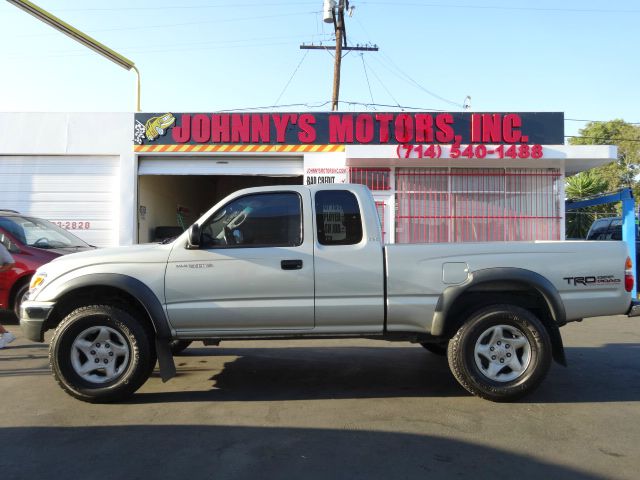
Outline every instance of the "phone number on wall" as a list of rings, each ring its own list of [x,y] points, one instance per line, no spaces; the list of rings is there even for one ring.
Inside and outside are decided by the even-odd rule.
[[[517,159],[526,159],[530,158],[537,159],[543,158],[544,154],[542,145],[537,144],[533,145],[526,144],[489,146],[483,144],[473,145],[411,145],[403,144],[397,146],[397,157],[400,158],[466,158],[470,159],[475,158],[481,159],[488,158],[495,158],[502,159],[506,158]]]

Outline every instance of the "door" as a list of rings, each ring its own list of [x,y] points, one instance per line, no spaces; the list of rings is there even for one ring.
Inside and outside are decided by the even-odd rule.
[[[337,333],[341,332],[381,333],[384,325],[384,306],[383,249],[376,218],[377,214],[372,201],[361,204],[354,193],[346,189],[320,189],[314,193],[316,225],[315,265],[316,303],[315,319],[317,332]]]
[[[309,193],[302,188],[288,187],[293,190],[236,195],[201,224],[201,240],[199,249],[187,249],[185,244],[173,247],[167,267],[165,289],[167,311],[172,325],[180,333],[189,333],[220,331],[245,333],[249,331],[298,330],[314,328],[314,290],[313,241],[309,226],[303,225],[304,211],[310,211]]]
[[[391,194],[374,194],[375,204],[382,230],[382,240],[383,244],[393,243],[392,213],[393,197]]]
[[[120,162],[118,156],[81,156],[77,155],[43,156],[0,156],[0,178],[4,179],[0,192],[0,207],[7,209],[13,209],[25,215],[46,219],[69,231],[91,245],[106,247],[118,245],[118,224],[119,174]]]

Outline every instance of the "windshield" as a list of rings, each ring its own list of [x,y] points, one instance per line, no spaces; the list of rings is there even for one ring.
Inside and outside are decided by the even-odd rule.
[[[0,217],[0,226],[17,238],[21,242],[29,246],[46,249],[90,247],[87,243],[72,234],[52,223],[48,221],[30,217],[12,216],[10,217]]]

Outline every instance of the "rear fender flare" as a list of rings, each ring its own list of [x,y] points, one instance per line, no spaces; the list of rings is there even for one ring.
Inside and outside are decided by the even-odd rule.
[[[566,366],[566,361],[559,327],[566,324],[566,314],[563,302],[556,288],[548,279],[537,273],[529,270],[518,268],[501,267],[479,270],[471,273],[468,281],[460,285],[447,287],[439,297],[433,317],[431,333],[434,337],[445,335],[451,325],[459,319],[449,317],[449,313],[461,296],[473,288],[486,284],[498,282],[506,282],[536,290],[544,300],[551,317],[552,322],[544,322],[549,331],[551,337],[554,353],[554,360]]]

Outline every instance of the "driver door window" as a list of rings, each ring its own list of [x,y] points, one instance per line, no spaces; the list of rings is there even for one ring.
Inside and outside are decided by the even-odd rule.
[[[201,248],[231,248],[272,247],[294,247],[302,244],[302,235],[301,200],[297,193],[290,192],[257,194],[244,196],[234,200],[220,209],[202,227]]]

